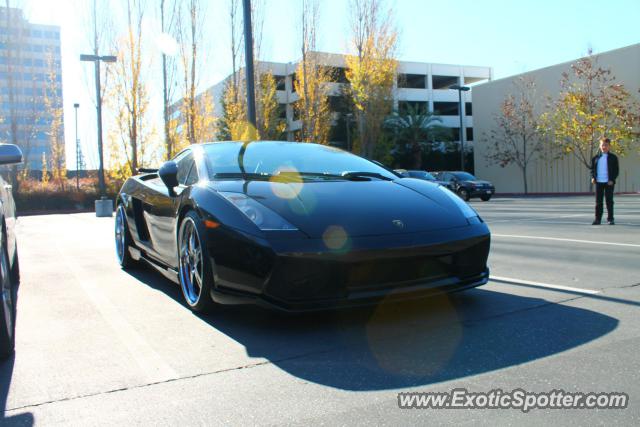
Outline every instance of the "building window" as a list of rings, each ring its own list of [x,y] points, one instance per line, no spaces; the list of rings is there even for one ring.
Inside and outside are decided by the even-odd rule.
[[[282,91],[286,90],[286,86],[285,83],[286,76],[280,75],[274,75],[274,76],[276,83],[276,90],[280,90]]]
[[[468,141],[472,141],[474,140],[473,135],[473,128],[466,128],[466,140]]]
[[[466,103],[465,104],[465,115],[468,116],[472,116],[472,103],[468,102]]]
[[[397,82],[398,88],[405,88],[426,89],[426,75],[416,74],[398,74]]]
[[[400,115],[405,115],[410,113],[422,115],[427,113],[428,109],[428,103],[425,101],[398,101],[398,111]]]
[[[460,141],[460,128],[458,127],[454,128],[451,128],[452,141]]]
[[[335,83],[340,83],[344,84],[349,83],[348,78],[347,80],[345,68],[341,67],[325,66],[321,66],[323,71],[327,74],[329,81]]]
[[[450,85],[458,84],[459,81],[457,76],[446,76],[432,75],[432,89],[449,89]]]
[[[343,96],[329,96],[328,98],[330,111],[334,112],[345,113],[349,113],[349,107],[347,99]]]
[[[297,85],[296,73],[292,73],[291,77],[292,81],[292,93],[295,93],[296,91],[296,83]]]
[[[286,113],[287,108],[287,104],[283,103],[278,103],[278,116],[281,120],[282,119],[286,120],[287,116]]]
[[[447,116],[455,116],[459,115],[458,108],[458,102],[434,102],[434,112],[436,115]]]

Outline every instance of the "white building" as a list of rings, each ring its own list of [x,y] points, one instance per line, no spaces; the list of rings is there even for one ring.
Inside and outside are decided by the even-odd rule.
[[[453,139],[458,141],[460,124],[458,109],[458,91],[449,89],[452,84],[469,85],[492,80],[493,74],[492,68],[488,67],[400,61],[398,65],[397,87],[395,91],[396,107],[400,110],[410,104],[415,108],[425,108],[434,113],[442,119],[443,125],[454,129]],[[255,65],[264,70],[270,70],[276,79],[278,100],[281,106],[281,116],[287,120],[287,139],[294,140],[295,134],[302,126],[301,121],[295,115],[293,105],[298,99],[293,83],[298,62],[283,63],[261,62]],[[320,63],[333,69],[334,82],[329,85],[330,105],[334,115],[334,131],[331,138],[332,144],[339,146],[346,146],[346,136],[344,103],[341,99],[341,86],[348,84],[345,74],[345,56],[338,54],[316,53],[321,58]],[[472,142],[474,138],[472,110],[472,91],[462,92],[465,105],[464,132],[465,141]],[[215,101],[214,114],[221,115],[221,97],[229,77],[208,89]]]

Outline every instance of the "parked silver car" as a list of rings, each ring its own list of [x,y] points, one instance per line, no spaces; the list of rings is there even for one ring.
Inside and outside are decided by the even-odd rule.
[[[12,191],[12,187],[0,174],[0,279],[2,300],[0,306],[0,358],[5,359],[14,352],[17,292],[20,278],[17,245],[15,234],[16,212]],[[22,152],[18,146],[10,144],[0,144],[0,167],[7,170],[6,166],[22,163]]]

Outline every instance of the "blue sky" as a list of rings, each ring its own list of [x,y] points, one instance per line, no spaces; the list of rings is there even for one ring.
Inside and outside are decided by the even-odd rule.
[[[393,8],[400,33],[399,60],[487,66],[493,67],[495,79],[576,59],[586,54],[590,47],[596,54],[640,42],[640,0],[556,0],[518,1],[496,0],[438,0],[398,0],[386,2]],[[75,165],[74,148],[75,140],[73,102],[79,102],[79,135],[90,166],[96,164],[95,110],[90,95],[93,90],[92,73],[86,72],[76,58],[89,49],[85,32],[87,25],[81,21],[87,15],[82,12],[89,0],[25,0],[26,15],[32,22],[62,26],[63,83],[68,167]],[[264,0],[265,6],[262,59],[286,62],[295,60],[299,55],[299,30],[300,0]],[[229,73],[227,7],[228,0],[208,0],[207,5],[207,52],[209,63],[202,81],[203,88],[220,80]],[[348,49],[348,0],[324,0],[321,5],[319,50],[341,53]],[[155,5],[156,1],[149,0],[148,4]],[[114,4],[126,0],[113,0]],[[159,109],[156,113],[159,122]]]

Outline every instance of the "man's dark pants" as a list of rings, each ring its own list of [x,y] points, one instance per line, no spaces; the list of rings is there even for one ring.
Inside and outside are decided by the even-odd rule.
[[[611,221],[614,220],[614,214],[613,209],[614,203],[613,201],[614,185],[608,185],[608,183],[596,183],[596,196],[595,219],[600,222],[603,214],[603,195],[606,201],[607,210],[608,214],[607,221]]]

